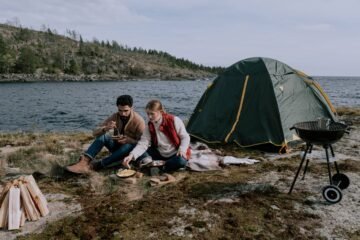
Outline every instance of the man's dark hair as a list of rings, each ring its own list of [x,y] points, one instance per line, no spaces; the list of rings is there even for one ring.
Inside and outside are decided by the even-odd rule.
[[[129,95],[122,95],[118,97],[116,103],[117,106],[122,105],[120,106],[124,106],[129,105],[127,106],[132,107],[133,103],[133,100],[131,96]]]

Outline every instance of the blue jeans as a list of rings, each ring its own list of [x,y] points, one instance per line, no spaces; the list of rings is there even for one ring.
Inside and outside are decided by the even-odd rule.
[[[135,146],[135,144],[120,144],[113,140],[109,135],[105,134],[96,138],[95,140],[90,146],[84,154],[85,155],[89,157],[93,160],[103,147],[106,147],[111,153],[111,155],[101,160],[100,163],[102,167],[105,167],[115,162],[117,162],[121,163],[124,157],[125,157],[132,151]]]
[[[164,171],[165,172],[172,172],[185,167],[187,163],[187,160],[180,156],[175,155],[168,157],[167,158],[162,156],[157,149],[153,147],[149,147],[146,152],[145,154],[144,154],[140,157],[141,159],[145,157],[146,156],[151,156],[153,160],[165,160]]]

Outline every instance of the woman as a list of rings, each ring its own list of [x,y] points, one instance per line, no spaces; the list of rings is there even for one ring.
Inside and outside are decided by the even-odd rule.
[[[137,160],[141,155],[141,159],[144,159],[149,156],[153,159],[158,160],[165,160],[164,171],[169,172],[175,171],[186,166],[187,161],[190,157],[191,152],[189,147],[190,141],[190,137],[181,119],[173,115],[166,113],[161,102],[158,100],[151,100],[146,106],[146,111],[149,121],[142,135],[140,140],[128,156],[124,158],[123,165],[129,168],[129,163],[133,160]]]

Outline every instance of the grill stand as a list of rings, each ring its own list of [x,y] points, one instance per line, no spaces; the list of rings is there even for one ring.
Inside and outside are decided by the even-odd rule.
[[[335,155],[331,144],[336,142],[341,139],[344,133],[349,133],[349,129],[347,125],[337,122],[330,122],[330,124],[324,128],[320,126],[318,121],[310,121],[308,122],[303,122],[297,123],[289,129],[291,130],[295,129],[297,134],[302,140],[306,142],[306,148],[289,191],[290,195],[292,191],[301,169],[304,163],[307,154],[311,152],[314,144],[323,146],[326,154],[327,167],[330,185],[324,187],[322,192],[323,196],[328,202],[332,203],[336,203],[342,200],[342,196],[341,189],[345,189],[349,186],[350,182],[349,178],[344,174],[339,173],[338,164],[334,160],[334,164],[336,169],[336,173],[332,177],[330,165],[329,154],[328,149],[330,148],[333,158]],[[307,160],[304,170],[302,179],[305,180],[305,175],[307,171],[309,160]]]
[[[336,203],[340,201],[342,197],[341,189],[344,189],[348,187],[350,183],[349,179],[345,174],[340,174],[338,166],[335,160],[334,162],[335,168],[337,173],[332,176],[331,171],[330,165],[329,154],[328,149],[330,148],[331,153],[334,158],[335,155],[331,144],[324,144],[323,147],[325,151],[326,155],[328,173],[330,185],[324,187],[323,192],[323,196],[328,202],[332,203]],[[311,153],[313,147],[313,143],[306,143],[306,149],[303,156],[295,176],[288,194],[291,194],[292,191],[301,169],[304,162],[308,153]],[[305,166],[302,179],[303,180],[305,179],[305,175],[307,171],[309,160],[307,160]]]

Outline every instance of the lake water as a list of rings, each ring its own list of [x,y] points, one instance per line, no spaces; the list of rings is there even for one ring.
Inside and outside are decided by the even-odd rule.
[[[175,114],[184,120],[188,119],[201,96],[211,81],[146,81],[99,82],[71,82],[49,83],[0,83],[0,132],[17,131],[89,131],[111,114],[117,110],[115,102],[118,95],[127,94],[133,96],[135,109],[145,117],[144,107],[149,99],[157,98],[161,100],[168,112]],[[314,77],[324,89],[335,106],[343,106],[360,107],[360,77]]]

